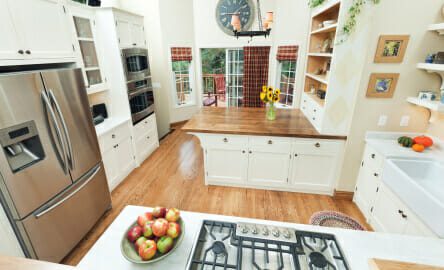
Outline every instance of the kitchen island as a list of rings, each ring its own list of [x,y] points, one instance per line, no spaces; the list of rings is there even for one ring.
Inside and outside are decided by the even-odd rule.
[[[297,224],[217,215],[181,211],[181,216],[185,224],[185,235],[183,241],[177,249],[163,260],[149,265],[138,265],[131,263],[124,258],[120,250],[120,242],[127,229],[139,215],[153,209],[136,206],[127,206],[104,233],[78,265],[82,269],[106,270],[111,269],[127,270],[140,269],[163,270],[167,269],[182,270],[188,270],[187,266],[198,233],[204,220],[210,220],[234,223],[245,222],[250,223],[263,224],[268,226],[283,227],[296,230],[333,234],[336,238],[350,269],[355,270],[369,270],[368,259],[373,258],[402,261],[429,265],[444,266],[444,240],[409,236],[357,231]],[[243,270],[253,269],[244,266]],[[292,269],[300,269],[296,267]]]
[[[276,120],[270,121],[265,118],[265,108],[204,108],[184,125],[182,130],[198,137],[204,152],[205,180],[206,185],[216,185],[242,187],[323,194],[333,195],[342,163],[345,140],[345,136],[322,134],[317,132],[300,110],[278,109]]]

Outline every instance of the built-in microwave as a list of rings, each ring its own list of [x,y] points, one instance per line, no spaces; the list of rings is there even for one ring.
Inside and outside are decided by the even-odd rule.
[[[137,81],[142,80],[150,75],[150,70],[148,57],[148,53],[147,49],[141,48],[128,48],[126,49],[122,49],[122,57],[126,78],[128,82]]]
[[[138,81],[128,82],[128,95],[130,108],[132,117],[133,125],[135,125],[147,117],[154,113],[154,97],[153,90],[151,82],[151,77],[147,77],[143,79]]]

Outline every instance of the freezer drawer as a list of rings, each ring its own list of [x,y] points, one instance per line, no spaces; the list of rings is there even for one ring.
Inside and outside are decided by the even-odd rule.
[[[100,163],[89,172],[80,180],[68,190],[63,193],[60,197],[39,209],[21,222],[24,227],[37,259],[55,262],[59,262],[69,253],[94,225],[98,220],[111,205],[111,199],[102,163]]]

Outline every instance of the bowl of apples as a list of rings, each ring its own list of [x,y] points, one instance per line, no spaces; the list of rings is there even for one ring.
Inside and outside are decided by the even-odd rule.
[[[156,262],[163,259],[174,251],[180,244],[184,237],[184,224],[183,220],[180,216],[180,211],[175,208],[167,209],[163,207],[155,207],[152,212],[147,212],[138,216],[136,221],[127,229],[121,243],[121,251],[123,255],[128,261],[139,264],[146,264]]]

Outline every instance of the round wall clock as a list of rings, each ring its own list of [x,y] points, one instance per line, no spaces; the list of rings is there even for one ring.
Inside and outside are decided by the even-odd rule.
[[[242,30],[248,30],[252,26],[254,19],[254,5],[252,0],[219,0],[216,10],[216,19],[219,26],[226,34],[233,35],[233,28],[231,24],[231,18],[233,13],[237,13],[240,15],[240,19],[242,27]]]

